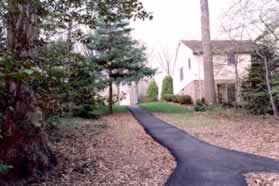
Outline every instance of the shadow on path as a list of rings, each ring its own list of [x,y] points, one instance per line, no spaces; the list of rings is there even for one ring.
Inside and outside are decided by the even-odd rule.
[[[246,153],[229,150],[209,144],[189,135],[184,131],[177,128],[155,117],[151,114],[138,107],[129,107],[130,111],[143,127],[147,133],[155,139],[159,143],[170,151],[176,159],[177,163],[177,167],[169,178],[166,184],[168,186],[237,186],[246,186],[247,184],[245,178],[242,174],[253,172],[279,172],[279,161]]]

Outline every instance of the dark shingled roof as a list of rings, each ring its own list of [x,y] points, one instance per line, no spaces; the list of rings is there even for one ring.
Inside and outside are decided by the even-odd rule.
[[[211,41],[213,54],[220,54],[237,53],[251,53],[255,50],[256,46],[254,42],[246,40],[237,40],[239,41],[233,40],[213,40]],[[193,53],[197,55],[202,54],[202,42],[199,40],[183,40],[182,43],[188,47],[193,51]]]

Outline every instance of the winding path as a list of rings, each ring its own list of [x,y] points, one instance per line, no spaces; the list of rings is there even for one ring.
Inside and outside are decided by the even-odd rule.
[[[166,186],[246,186],[247,184],[245,178],[242,174],[253,172],[279,172],[279,161],[246,153],[239,152],[222,148],[203,142],[196,138],[191,136],[184,131],[177,128],[155,117],[151,114],[138,107],[129,107],[130,111],[143,127],[147,133],[155,139],[159,143],[170,151],[176,159],[177,163],[177,167],[167,181]]]

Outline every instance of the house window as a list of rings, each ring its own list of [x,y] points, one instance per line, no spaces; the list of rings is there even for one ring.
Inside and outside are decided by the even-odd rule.
[[[191,69],[191,59],[189,57],[188,62],[188,67],[190,71]]]
[[[180,70],[180,81],[183,81],[184,77],[183,67],[181,67]]]
[[[235,64],[236,62],[236,55],[234,53],[230,53],[229,55],[228,53],[228,64],[231,65]]]

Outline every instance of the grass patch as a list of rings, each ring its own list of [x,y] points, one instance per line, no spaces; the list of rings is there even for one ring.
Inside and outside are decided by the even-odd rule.
[[[212,106],[208,106],[207,109],[207,113],[212,114],[222,114],[227,112],[230,111],[228,112],[232,112],[224,107],[225,106],[219,105],[210,105]]]
[[[149,112],[158,113],[188,113],[189,111],[184,107],[168,103],[162,102],[152,102],[150,103],[145,103],[138,105],[142,108]]]
[[[113,108],[113,113],[125,113],[129,112],[128,110],[128,106],[114,105]],[[96,113],[99,115],[103,115],[108,113],[109,111],[109,110],[108,106],[101,106],[99,107],[93,112]]]
[[[174,124],[179,128],[185,128],[183,129],[192,128],[205,128],[203,127],[210,128],[214,128],[219,126],[223,126],[221,125],[225,124],[217,119],[209,117],[207,114],[197,114],[187,113],[185,114],[167,114],[167,117],[170,118],[171,121],[174,121],[173,125]]]

